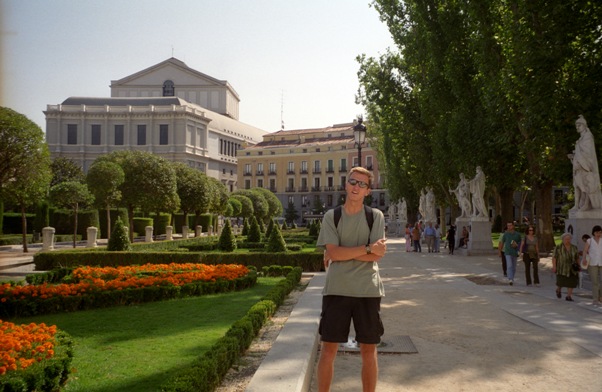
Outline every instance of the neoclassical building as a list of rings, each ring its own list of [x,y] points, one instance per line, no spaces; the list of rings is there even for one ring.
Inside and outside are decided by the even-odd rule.
[[[245,189],[261,187],[271,190],[279,199],[285,209],[291,202],[303,221],[305,217],[314,215],[319,204],[325,210],[335,207],[344,199],[348,171],[353,167],[358,165],[358,151],[354,141],[353,127],[356,123],[346,123],[315,129],[285,130],[264,135],[262,142],[242,148],[238,153],[238,169],[239,187]],[[368,141],[362,148],[362,166],[372,171],[375,179],[372,192],[372,207],[378,208],[384,211],[388,205],[388,197],[379,168],[376,153]]]
[[[46,139],[52,158],[59,157],[68,158],[79,164],[86,172],[97,157],[119,150],[138,150],[151,152],[172,161],[183,162],[221,181],[232,191],[239,187],[237,178],[238,150],[259,143],[268,132],[238,121],[240,97],[228,82],[216,79],[191,68],[178,59],[171,58],[160,63],[121,79],[111,81],[111,97],[69,97],[59,105],[47,105],[46,116]]]

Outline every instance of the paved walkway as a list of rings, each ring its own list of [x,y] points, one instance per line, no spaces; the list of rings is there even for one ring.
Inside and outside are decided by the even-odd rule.
[[[386,294],[382,304],[382,316],[385,327],[384,343],[396,342],[401,337],[408,337],[419,352],[412,354],[386,354],[384,348],[379,355],[380,375],[377,391],[564,391],[602,391],[602,309],[591,306],[591,292],[578,288],[574,294],[575,303],[555,297],[555,281],[549,257],[542,259],[540,269],[541,287],[525,287],[523,263],[519,262],[515,285],[479,285],[468,279],[474,276],[503,280],[500,258],[496,254],[475,256],[448,255],[443,248],[441,253],[406,253],[403,239],[388,240],[388,252],[381,262],[381,274],[385,282]],[[317,391],[315,375],[318,319],[321,299],[319,293],[324,274],[317,274],[283,330],[246,391]],[[361,359],[356,353],[338,353],[332,391],[361,391]]]
[[[602,309],[591,306],[591,293],[586,289],[576,289],[573,303],[556,298],[550,258],[542,258],[540,270],[541,287],[526,287],[524,283],[524,267],[520,261],[514,286],[477,284],[468,279],[477,276],[503,280],[498,254],[473,256],[448,255],[443,248],[441,253],[406,253],[403,239],[390,238],[388,254],[381,260],[381,275],[385,281],[386,295],[382,303],[382,316],[385,327],[384,343],[396,342],[401,337],[409,337],[418,352],[411,354],[386,353],[384,348],[379,355],[380,375],[377,391],[446,391],[457,392],[464,391],[507,392],[519,390],[528,391],[561,391],[600,392],[602,387]],[[318,337],[317,330],[324,273],[315,275],[266,358],[246,391],[317,391],[315,373],[317,358]],[[361,362],[358,354],[341,352],[337,357],[332,391],[361,391]],[[20,247],[0,247],[0,277],[17,278],[33,270],[32,258],[36,248],[24,255]]]

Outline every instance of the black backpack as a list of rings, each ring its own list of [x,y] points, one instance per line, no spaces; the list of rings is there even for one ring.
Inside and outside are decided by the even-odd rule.
[[[364,205],[364,210],[369,229],[370,233],[371,233],[374,221],[374,217],[373,210],[372,208],[366,205]],[[338,224],[340,220],[342,213],[342,206],[338,205],[334,210],[334,220],[335,228],[338,227]],[[369,236],[367,243],[368,246],[370,243],[370,238]]]

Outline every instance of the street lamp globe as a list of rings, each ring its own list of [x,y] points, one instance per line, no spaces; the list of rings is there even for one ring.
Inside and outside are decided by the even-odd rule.
[[[358,116],[357,123],[353,128],[355,144],[358,149],[358,166],[362,166],[361,152],[361,148],[365,141],[366,133],[366,127],[363,123],[363,118]]]

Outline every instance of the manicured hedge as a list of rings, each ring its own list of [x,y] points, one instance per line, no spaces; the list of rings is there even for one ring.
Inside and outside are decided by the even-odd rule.
[[[234,323],[225,335],[221,338],[190,367],[181,371],[169,379],[161,386],[160,390],[166,392],[213,392],[220,384],[228,371],[249,347],[263,325],[274,313],[278,307],[299,282],[301,278],[302,272],[300,268],[294,268],[283,281],[267,293],[265,297],[251,308],[244,317]]]
[[[142,265],[148,263],[156,264],[183,263],[228,264],[240,264],[248,266],[253,266],[259,271],[265,266],[277,265],[286,266],[297,266],[306,272],[314,272],[323,270],[323,256],[321,252],[289,252],[277,253],[255,252],[246,254],[209,252],[154,252],[150,251],[146,252],[111,252],[100,250],[89,251],[76,249],[61,251],[39,252],[34,255],[35,271],[47,271],[62,267],[73,267],[86,265],[97,266],[115,266]]]

